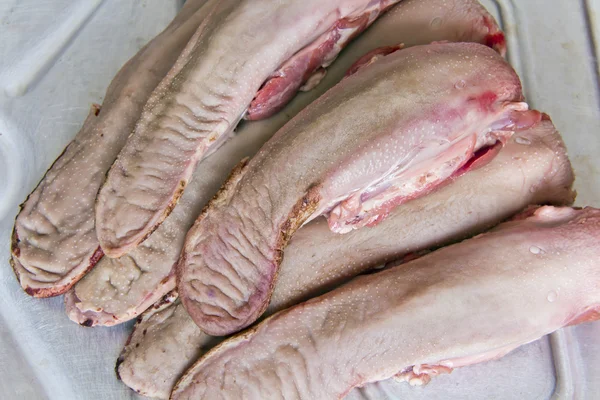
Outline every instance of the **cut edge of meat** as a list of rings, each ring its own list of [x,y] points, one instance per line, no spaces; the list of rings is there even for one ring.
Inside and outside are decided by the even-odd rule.
[[[413,386],[422,386],[430,382],[431,378],[443,374],[450,374],[454,369],[498,359],[505,356],[519,347],[554,331],[554,329],[539,336],[533,337],[526,341],[521,341],[462,356],[447,358],[429,363],[408,365],[390,378],[400,382],[406,382]],[[522,212],[491,230],[465,241],[470,243],[505,231],[509,233],[514,230],[514,223],[525,223],[528,219],[539,224],[538,229],[542,228],[546,229],[561,228],[561,225],[575,225],[584,224],[590,219],[600,219],[600,209],[589,207],[581,208],[577,207],[531,206]],[[213,358],[217,358],[230,349],[235,349],[252,340],[256,333],[274,320],[285,318],[287,313],[301,313],[303,308],[310,308],[312,304],[329,300],[337,291],[331,292],[276,313],[242,332],[238,333],[214,347],[206,353],[189,368],[176,383],[169,399],[174,400],[178,398],[178,392],[195,383],[194,379],[198,369],[205,364],[210,364]],[[574,313],[562,321],[562,327],[572,326],[578,324],[600,320],[600,305],[593,304]],[[347,290],[351,287],[359,286],[358,282],[363,277],[359,277],[337,290]],[[348,389],[340,398],[344,397],[353,389],[366,383],[380,381],[373,380],[364,382],[358,382]],[[393,270],[395,265],[390,265],[386,272]],[[461,246],[460,242],[448,247]],[[380,271],[374,275],[387,273]],[[590,212],[591,218],[584,213]],[[548,302],[554,302],[548,298]]]
[[[408,175],[409,170],[400,170],[399,176],[394,170],[383,179],[359,190],[334,203],[327,204],[326,208],[321,208],[313,217],[326,214],[331,231],[343,234],[355,229],[359,229],[376,225],[385,219],[393,209],[407,202],[426,195],[445,184],[458,174],[464,173],[471,167],[478,167],[470,164],[476,162],[479,152],[487,148],[496,149],[487,154],[484,160],[479,160],[479,163],[489,162],[499,151],[498,145],[502,145],[513,135],[517,132],[528,129],[541,121],[542,115],[539,111],[529,109],[527,103],[521,102],[512,102],[498,103],[494,98],[491,103],[496,109],[490,106],[490,113],[495,116],[483,130],[475,133],[476,142],[480,142],[482,138],[487,141],[479,143],[480,148],[470,141],[470,137],[461,138],[462,144],[458,141],[452,144],[453,147],[468,149],[468,156],[455,165],[455,160],[447,161],[427,170],[426,174]],[[407,194],[402,194],[401,185],[414,182],[412,191]],[[411,170],[423,171],[423,167],[418,164],[411,166]],[[481,99],[476,99],[485,105],[488,101],[486,92]],[[467,138],[470,142],[463,142]],[[424,164],[429,161],[425,159]]]
[[[401,0],[379,0],[373,1],[360,14],[347,16],[336,21],[329,30],[285,61],[262,85],[249,106],[245,119],[250,120],[258,120],[267,118],[278,112],[295,96],[298,91],[307,91],[317,86],[326,72],[326,68],[334,62],[338,55],[349,43],[363,32],[390,8]]]

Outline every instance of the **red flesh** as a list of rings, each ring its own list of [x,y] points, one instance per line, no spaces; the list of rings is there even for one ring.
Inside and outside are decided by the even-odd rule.
[[[483,24],[488,28],[489,34],[485,38],[485,45],[494,49],[504,57],[506,55],[507,47],[506,39],[505,35],[502,31],[498,29],[498,26],[494,20],[488,16],[483,17]]]
[[[322,43],[314,49],[302,50],[292,57],[289,61],[282,65],[262,87],[258,92],[248,109],[245,119],[250,120],[258,120],[267,118],[279,111],[291,100],[299,89],[316,73],[322,73],[321,68],[327,66],[338,55],[334,47],[337,43],[343,48],[353,39],[361,33],[373,22],[372,13],[376,12],[380,15],[396,3],[392,1],[392,5],[385,6],[380,10],[367,13],[357,17],[340,19],[334,25],[324,36]],[[342,30],[355,29],[353,33],[347,37],[343,37]]]
[[[328,58],[334,57],[338,54],[332,53],[334,47],[342,37],[341,30],[356,28],[355,32],[339,44],[343,48],[353,39],[361,33],[369,26],[372,13],[368,13],[355,18],[345,18],[340,20],[324,35],[325,39],[317,48],[310,50],[302,50],[294,56],[278,70],[266,81],[249,106],[245,119],[250,120],[258,120],[268,118],[282,109],[314,74],[323,74],[323,67],[327,66]],[[485,16],[482,23],[487,27],[489,32],[484,41],[485,45],[505,56],[506,52],[506,36],[497,26],[494,20],[489,17]],[[395,46],[388,46],[373,50],[362,57],[350,68],[346,76],[352,75],[361,68],[372,63],[381,57],[392,53],[402,48],[402,44]],[[388,10],[395,2],[382,8],[380,14]]]
[[[461,167],[449,178],[443,181],[433,183],[427,186],[421,191],[413,196],[395,198],[383,204],[380,208],[379,217],[365,226],[373,227],[386,218],[389,213],[398,206],[416,198],[421,197],[450,183],[455,179],[470,171],[480,168],[486,165],[498,155],[503,146],[503,142],[499,141],[493,145],[482,148],[475,152],[471,158]],[[527,114],[527,118],[513,121],[514,125],[520,129],[524,129],[528,126],[532,126],[538,123],[544,118],[544,114],[533,110]],[[486,93],[476,100],[480,102],[480,107],[487,108],[491,107],[496,98],[494,94]]]

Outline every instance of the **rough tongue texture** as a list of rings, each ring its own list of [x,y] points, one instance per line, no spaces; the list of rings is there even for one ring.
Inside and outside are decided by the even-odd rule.
[[[529,204],[570,205],[575,197],[571,189],[574,178],[563,142],[551,122],[547,120],[520,134],[518,144],[515,137],[509,141],[499,154],[488,163],[452,180],[451,184],[395,210],[388,219],[373,228],[354,231],[346,235],[333,234],[328,228],[326,221],[323,217],[302,227],[294,236],[285,250],[285,254],[266,316],[327,292],[378,265],[400,258],[406,261],[428,249],[458,241],[481,232],[508,218]],[[153,397],[167,398],[175,382],[215,339],[202,332],[179,303],[159,317],[151,310],[136,326],[132,342],[125,346],[119,367],[119,372],[123,382],[137,391]],[[145,330],[153,332],[150,336],[141,334]]]
[[[188,1],[179,14],[165,30],[143,48],[120,69],[107,90],[102,107],[93,106],[80,131],[46,173],[37,186],[22,205],[14,225],[11,263],[23,289],[30,295],[44,297],[59,295],[65,292],[90,270],[102,256],[96,234],[94,214],[95,199],[106,173],[124,144],[150,95],[175,62],[179,54],[205,16],[204,0]]]
[[[210,14],[200,26],[173,67],[152,94],[126,144],[112,166],[98,195],[96,205],[96,232],[104,253],[111,258],[117,258],[133,250],[159,226],[175,207],[199,162],[228,140],[260,87],[281,64],[328,30],[337,20],[362,13],[372,2],[368,0],[280,0],[275,3],[271,0],[221,0],[211,1]]]
[[[299,114],[278,132],[251,161],[226,202],[210,207],[188,234],[178,269],[179,288],[184,306],[205,332],[218,335],[234,332],[253,322],[267,306],[285,243],[314,210],[313,216],[326,212],[353,193],[371,187],[393,170],[413,175],[425,168],[438,169],[457,157],[470,158],[470,154],[500,137],[492,128],[495,122],[502,121],[501,128],[508,125],[511,110],[528,112],[522,98],[520,82],[514,71],[496,52],[482,45],[445,43],[410,48],[387,56],[347,78]],[[450,170],[457,170],[463,163],[461,158]]]
[[[199,173],[194,175],[185,193],[175,209],[165,221],[148,239],[127,255],[117,259],[103,258],[68,295],[76,297],[80,301],[67,301],[67,312],[70,318],[79,323],[96,325],[117,324],[133,318],[166,293],[174,284],[170,277],[183,243],[186,231],[193,223],[200,211],[216,191],[238,160],[255,154],[263,143],[283,124],[326,89],[341,80],[346,70],[362,55],[381,44],[405,41],[408,45],[423,44],[444,39],[485,43],[485,36],[490,29],[480,22],[489,14],[474,0],[417,0],[405,0],[378,19],[374,25],[356,40],[352,41],[336,62],[330,66],[322,84],[308,93],[301,94],[284,110],[273,117],[259,122],[241,124],[236,131],[235,137],[221,148],[216,156],[207,158],[198,166]],[[444,21],[441,27],[432,27],[430,23],[434,15]]]
[[[191,367],[175,386],[171,398],[175,400],[208,396],[212,398],[278,397],[287,398],[343,398],[352,388],[390,378],[401,372],[401,378],[412,380],[500,357],[511,350],[573,323],[596,319],[600,293],[597,289],[600,272],[600,210],[542,207],[527,219],[505,223],[490,232],[455,245],[444,248],[401,266],[356,279],[341,288],[276,314],[252,329],[222,343]]]

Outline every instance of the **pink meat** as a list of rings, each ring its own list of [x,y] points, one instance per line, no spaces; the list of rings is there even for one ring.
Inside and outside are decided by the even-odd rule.
[[[254,328],[220,344],[191,367],[174,388],[170,399],[250,399],[273,398],[298,399],[341,399],[354,388],[393,377],[417,385],[426,383],[433,377],[461,367],[500,358],[521,345],[534,341],[565,326],[595,320],[600,317],[600,210],[542,207],[475,238],[442,249],[400,266],[354,280],[343,287],[274,315]]]
[[[483,21],[492,19],[486,11],[476,0],[404,0],[379,18],[368,31],[352,42],[327,70],[327,74],[317,88],[299,97],[278,114],[266,120],[243,124],[237,128],[235,137],[219,149],[218,156],[203,160],[199,166],[204,172],[194,175],[180,201],[169,216],[154,233],[134,250],[117,259],[105,257],[65,296],[66,312],[72,320],[85,325],[113,325],[134,318],[150,304],[158,300],[175,286],[174,268],[187,232],[202,209],[213,196],[239,160],[255,154],[264,142],[293,116],[328,89],[340,81],[348,69],[363,54],[370,52],[383,44],[396,49],[395,43],[405,43],[407,47],[426,44],[440,40],[486,43],[490,28]],[[435,17],[442,21],[439,25],[430,23]],[[494,31],[499,30],[494,22]]]
[[[188,234],[177,272],[178,285],[184,305],[194,320],[207,334],[220,335],[234,332],[253,322],[266,309],[286,243],[303,223],[320,215],[328,215],[329,225],[337,232],[348,232],[359,227],[381,222],[393,208],[430,191],[455,175],[480,149],[504,142],[516,131],[529,127],[541,119],[540,112],[530,111],[523,99],[520,82],[514,70],[493,50],[479,44],[445,43],[410,48],[389,55],[344,80],[286,124],[261,150],[240,173],[233,177],[200,217]]]
[[[303,56],[297,54],[304,49],[320,48],[314,55],[322,63],[332,62],[342,45],[379,14],[384,8],[400,0],[277,0],[211,0],[208,4],[209,15],[191,39],[173,67],[151,95],[128,140],[106,176],[106,180],[98,193],[95,210],[97,236],[104,254],[112,258],[118,258],[134,249],[152,233],[170,214],[180,199],[198,163],[215,151],[232,136],[234,130],[263,84],[289,59],[302,60]],[[294,92],[280,89],[281,95],[270,94],[271,100],[280,105],[287,101]],[[331,31],[334,42],[323,44],[320,40]],[[307,50],[312,58],[313,50]]]
[[[357,17],[340,19],[330,31],[323,35],[310,46],[302,50],[285,63],[267,80],[250,105],[245,118],[249,120],[255,120],[269,117],[279,111],[287,102],[291,100],[298,90],[306,91],[316,87],[326,74],[326,68],[334,61],[338,54],[353,38],[361,33],[395,2],[388,1],[373,5],[372,9]],[[506,39],[495,20],[488,13],[483,13],[479,19],[478,25],[470,32],[472,36],[465,37],[466,41],[472,41],[473,36],[480,32],[479,26],[483,26],[487,31],[481,42],[499,52],[502,56],[506,56]],[[381,56],[402,48],[402,44],[384,47],[374,50],[363,57],[349,70],[348,75],[352,74],[361,66],[372,62]],[[472,13],[480,12],[476,6],[465,11]],[[465,10],[457,9],[457,13],[464,13],[454,18],[463,17]],[[440,17],[440,24],[444,23]],[[434,25],[433,29],[440,29]]]
[[[81,129],[41,179],[37,186],[23,203],[15,221],[11,247],[11,264],[22,288],[27,294],[37,297],[49,297],[63,294],[93,268],[103,255],[96,234],[94,207],[97,194],[107,172],[125,143],[152,92],[176,61],[179,55],[198,27],[207,16],[209,8],[208,0],[189,0],[165,30],[145,46],[120,69],[107,89],[102,106],[93,105]]]
[[[332,28],[310,45],[296,54],[285,63],[267,80],[250,105],[245,118],[249,120],[256,120],[269,117],[282,109],[294,96],[298,90],[310,90],[318,84],[325,74],[325,69],[334,61],[341,50],[354,38],[367,28],[384,12],[399,0],[372,1],[371,6],[360,15],[338,20]]]
[[[532,128],[511,139],[497,156],[486,165],[478,167],[474,164],[469,167],[469,173],[452,180],[451,184],[395,210],[390,217],[372,229],[357,230],[345,235],[337,235],[330,231],[324,218],[320,218],[302,227],[294,236],[286,249],[270,304],[263,316],[267,316],[337,288],[356,276],[391,260],[400,259],[407,262],[430,249],[458,241],[486,230],[531,204],[546,204],[563,205],[572,203],[575,194],[571,189],[574,177],[562,139],[550,120],[544,120]],[[204,334],[195,324],[178,301],[166,309],[156,310],[164,305],[162,301],[142,315],[117,363],[118,374],[126,385],[146,396],[167,399],[178,378],[211,347],[216,338]]]

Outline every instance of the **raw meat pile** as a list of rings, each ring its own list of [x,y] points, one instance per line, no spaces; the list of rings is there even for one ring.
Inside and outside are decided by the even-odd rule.
[[[494,359],[558,329],[600,318],[597,278],[600,273],[600,210],[572,208],[574,175],[562,140],[548,115],[528,107],[518,75],[505,59],[506,41],[494,18],[475,0],[189,0],[169,26],[122,67],[108,89],[102,106],[94,105],[81,130],[22,205],[13,231],[11,264],[25,293],[39,298],[64,294],[68,318],[84,326],[110,326],[139,318],[117,362],[117,377],[134,390],[149,397],[179,399],[338,399],[353,389],[391,378],[420,386],[453,369]]]

